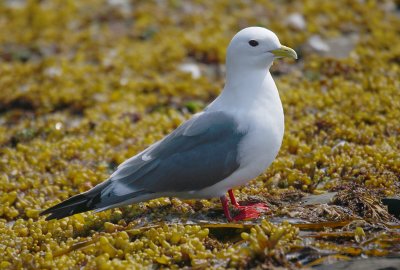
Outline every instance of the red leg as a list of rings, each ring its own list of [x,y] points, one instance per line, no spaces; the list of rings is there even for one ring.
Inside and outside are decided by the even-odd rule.
[[[228,192],[231,202],[233,206],[239,209],[252,208],[256,208],[264,210],[269,210],[268,206],[266,204],[262,203],[256,203],[248,205],[243,206],[238,203],[235,197],[232,189],[231,188]]]
[[[237,203],[237,202],[232,189],[231,189],[229,190],[228,191],[228,192],[232,205],[238,208],[241,206]]]
[[[226,217],[229,222],[233,221],[233,220],[230,214],[228,203],[228,201],[225,195],[220,197],[220,201],[221,201],[224,213]]]

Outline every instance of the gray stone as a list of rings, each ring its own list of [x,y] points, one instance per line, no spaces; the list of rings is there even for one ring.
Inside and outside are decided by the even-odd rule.
[[[357,259],[349,261],[344,261],[332,264],[315,267],[315,269],[320,270],[400,270],[400,257],[388,257],[386,258],[377,258]]]
[[[302,198],[303,205],[307,205],[322,204],[326,204],[330,202],[333,197],[338,193],[336,192],[329,192],[327,193],[326,193],[318,195],[312,195]]]

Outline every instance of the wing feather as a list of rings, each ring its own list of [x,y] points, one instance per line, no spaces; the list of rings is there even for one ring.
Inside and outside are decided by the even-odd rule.
[[[215,184],[229,176],[240,166],[238,158],[239,144],[246,133],[238,130],[238,125],[233,117],[223,112],[206,112],[196,115],[191,119],[184,123],[173,132],[141,153],[121,164],[118,169],[110,178],[113,184],[110,188],[116,190],[119,196],[139,190],[145,190],[149,192],[177,192],[199,190]]]

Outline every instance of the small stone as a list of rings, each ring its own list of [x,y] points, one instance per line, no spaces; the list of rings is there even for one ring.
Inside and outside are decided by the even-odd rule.
[[[58,130],[60,130],[63,126],[64,125],[60,122],[57,122],[55,125],[55,129]]]
[[[305,205],[324,204],[329,203],[333,197],[338,193],[336,192],[329,192],[327,193],[326,193],[318,195],[312,195],[304,197],[302,200],[304,204]]]
[[[310,37],[308,41],[308,45],[315,51],[320,52],[328,52],[330,49],[329,45],[318,35],[314,35]]]
[[[201,77],[201,71],[198,65],[194,63],[184,63],[179,66],[179,70],[183,72],[191,74],[191,75],[193,79],[197,79]]]
[[[58,67],[50,67],[44,70],[44,74],[49,77],[52,78],[58,77],[62,75],[62,70]]]
[[[297,30],[305,30],[306,28],[306,23],[305,19],[303,15],[299,13],[292,13],[287,17],[286,22],[289,26]]]
[[[324,55],[336,58],[344,58],[348,57],[351,52],[353,50],[359,39],[359,38],[358,34],[348,34],[350,35],[345,35],[329,39],[326,42],[330,49],[328,53]]]

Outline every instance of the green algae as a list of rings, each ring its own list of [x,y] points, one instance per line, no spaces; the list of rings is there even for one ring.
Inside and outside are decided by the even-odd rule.
[[[164,3],[153,1],[126,1],[122,6],[109,1],[31,1],[0,2],[0,238],[0,268],[60,268],[112,269],[173,268],[283,267],[297,268],[364,255],[383,256],[398,253],[400,240],[397,221],[379,201],[383,196],[399,195],[400,157],[399,124],[400,114],[399,19],[392,1],[251,1],[168,1]],[[218,95],[223,83],[223,68],[226,46],[234,33],[249,25],[265,26],[276,32],[284,44],[296,48],[301,58],[297,63],[277,61],[272,68],[285,110],[286,130],[282,148],[277,159],[266,172],[236,193],[244,201],[265,201],[272,210],[259,220],[234,226],[227,224],[217,200],[183,201],[173,198],[165,198],[96,214],[84,213],[58,221],[47,222],[37,215],[40,211],[73,195],[87,190],[107,178],[117,165],[164,136]],[[311,36],[319,35],[323,40],[347,37],[357,34],[358,40],[347,57],[338,59],[306,47]],[[301,197],[326,191],[340,191],[331,203],[303,206],[300,202]],[[307,24],[304,30],[295,29],[283,19],[295,12],[302,14]],[[202,76],[196,78],[178,68],[188,60],[199,66]],[[313,252],[305,251],[309,245]]]

